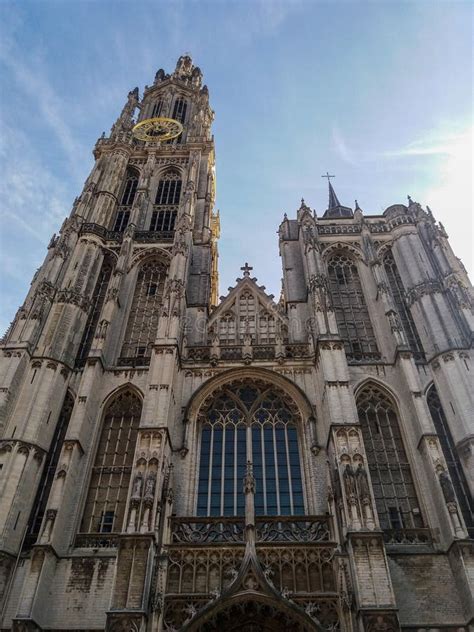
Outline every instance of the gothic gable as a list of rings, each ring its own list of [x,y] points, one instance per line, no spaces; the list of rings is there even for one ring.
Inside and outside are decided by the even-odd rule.
[[[286,316],[280,312],[278,305],[273,301],[273,296],[266,293],[264,286],[257,285],[256,278],[251,278],[246,269],[243,278],[238,278],[235,286],[229,289],[227,296],[222,297],[219,305],[210,317],[208,330],[210,339],[218,339],[221,344],[242,344],[246,338],[254,343],[271,344],[278,340],[285,341],[287,337],[288,326]]]

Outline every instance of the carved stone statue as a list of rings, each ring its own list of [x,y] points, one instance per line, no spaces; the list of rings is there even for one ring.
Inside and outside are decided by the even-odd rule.
[[[135,499],[139,499],[141,498],[141,494],[143,482],[143,476],[140,471],[138,472],[135,477],[133,483],[132,494],[132,498]]]
[[[370,492],[368,480],[367,473],[362,463],[359,463],[355,475],[358,490],[358,494],[361,501],[371,497],[370,496]]]
[[[156,480],[156,476],[154,473],[150,473],[146,480],[145,487],[145,495],[144,493],[145,500],[149,501],[153,501],[154,497]]]
[[[352,468],[350,464],[346,464],[343,473],[343,478],[345,490],[348,497],[354,496],[357,494],[355,476]]]
[[[256,488],[256,483],[255,479],[253,475],[253,468],[252,464],[249,460],[247,463],[247,469],[246,474],[244,478],[243,485],[243,490],[244,494],[255,494]]]
[[[451,480],[447,472],[444,471],[439,474],[439,480],[444,498],[447,503],[456,503],[456,496],[454,488]]]

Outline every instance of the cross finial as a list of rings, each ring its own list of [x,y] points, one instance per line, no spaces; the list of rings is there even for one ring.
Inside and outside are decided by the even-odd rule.
[[[240,269],[242,270],[245,277],[249,277],[250,275],[250,271],[254,269],[252,268],[254,267],[250,266],[246,261],[244,265]]]
[[[328,182],[330,182],[330,178],[334,178],[336,176],[334,175],[330,175],[327,171],[326,174],[321,176],[322,177],[327,178],[328,180]]]

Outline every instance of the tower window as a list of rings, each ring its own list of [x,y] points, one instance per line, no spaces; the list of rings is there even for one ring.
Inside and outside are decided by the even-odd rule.
[[[138,397],[131,391],[125,391],[118,395],[107,407],[103,421],[92,473],[81,526],[81,533],[116,533],[122,530],[126,503],[132,468],[139,421],[141,413],[141,403]]]
[[[178,121],[182,124],[184,124],[186,116],[187,104],[185,100],[181,98],[177,98],[174,104],[172,118]]]
[[[47,456],[38,489],[28,523],[29,525],[25,540],[24,547],[28,548],[35,543],[40,532],[42,522],[47,505],[48,500],[67,429],[74,405],[73,397],[68,391],[65,397]]]
[[[118,232],[123,232],[127,226],[129,221],[130,215],[130,211],[126,210],[119,210],[116,215],[113,231]]]
[[[114,519],[114,511],[106,511],[102,513],[100,523],[98,531],[102,533],[110,533],[113,531]]]
[[[244,494],[242,489],[247,460],[251,458],[256,481],[255,504],[256,513],[260,515],[304,515],[304,500],[299,455],[297,425],[301,417],[293,402],[283,393],[267,385],[246,382],[219,390],[200,415],[201,427],[201,452],[197,498],[197,515],[218,516],[243,515],[245,504]]]
[[[155,202],[156,205],[179,205],[182,183],[180,174],[174,170],[169,170],[164,175],[160,181],[158,187]]]
[[[77,355],[76,362],[80,365],[87,357],[91,348],[94,336],[105,299],[113,267],[111,260],[106,257],[104,261],[96,283],[92,297],[92,303]]]
[[[474,500],[470,492],[457,452],[441,402],[434,384],[428,391],[427,402],[434,425],[437,432],[450,475],[456,494],[460,509],[467,527],[470,537],[474,537]]]
[[[386,394],[375,385],[367,385],[357,397],[357,408],[363,436],[379,520],[382,529],[418,528],[423,526],[416,492],[394,405]]]
[[[174,229],[176,217],[176,211],[164,210],[158,211],[153,211],[150,225],[150,231],[173,231]]]
[[[157,260],[151,260],[143,264],[138,273],[136,284],[121,353],[121,358],[150,358],[158,327],[159,315],[161,306],[166,270],[162,263]]]
[[[390,250],[385,256],[383,261],[390,288],[405,335],[410,348],[419,359],[424,358],[423,348],[414,322],[409,308],[405,300],[405,290],[392,253]]]
[[[356,264],[346,254],[338,254],[330,259],[328,266],[329,285],[332,303],[340,336],[344,342],[346,353],[348,360],[359,361],[366,359],[376,359],[380,357],[367,306],[365,300]]]
[[[138,184],[138,173],[132,169],[128,169],[121,199],[121,206],[131,206],[133,203],[137,188]]]
[[[163,104],[163,102],[161,99],[154,103],[151,113],[151,117],[149,118],[159,117],[161,113]]]

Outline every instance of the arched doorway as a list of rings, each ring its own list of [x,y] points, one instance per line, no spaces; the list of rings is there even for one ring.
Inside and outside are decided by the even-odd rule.
[[[210,612],[188,628],[190,632],[313,632],[319,630],[318,624],[310,622],[309,618],[301,612],[293,612],[290,604],[271,602],[267,600],[263,601],[257,598],[248,598],[243,600],[229,604],[227,608],[223,605]]]

